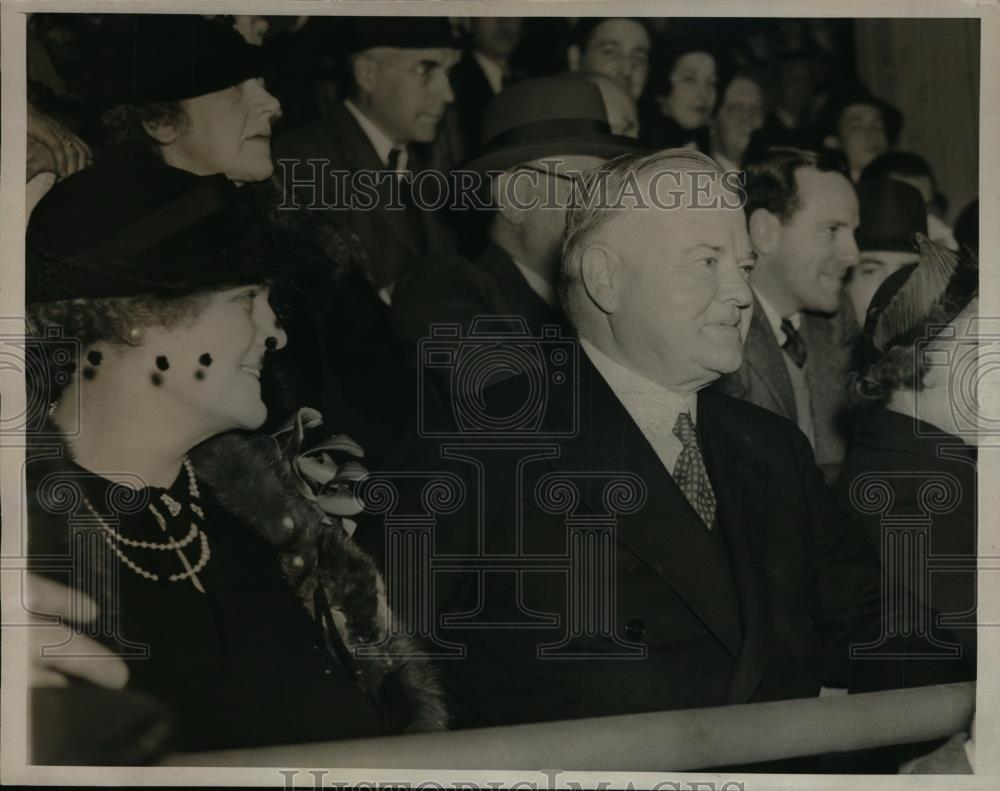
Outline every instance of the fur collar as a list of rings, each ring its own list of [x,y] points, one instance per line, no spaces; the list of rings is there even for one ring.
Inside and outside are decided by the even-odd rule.
[[[257,433],[232,432],[209,439],[189,453],[199,478],[221,506],[255,530],[277,553],[285,579],[310,614],[323,620],[329,650],[354,673],[358,685],[379,703],[389,733],[441,730],[448,724],[442,689],[429,660],[418,658],[421,650],[410,637],[388,631],[392,620],[386,600],[383,580],[373,561],[354,544],[340,523],[298,494],[288,465],[271,436]],[[28,455],[46,467],[62,467],[71,456],[55,425],[47,424],[43,440],[29,444]]]

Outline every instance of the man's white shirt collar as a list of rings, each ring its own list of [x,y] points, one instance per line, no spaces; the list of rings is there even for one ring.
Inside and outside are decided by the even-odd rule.
[[[673,432],[677,417],[682,412],[689,413],[693,422],[697,421],[697,395],[686,396],[667,389],[611,359],[599,350],[586,338],[580,337],[580,345],[595,367],[624,407],[654,450],[668,472],[672,474],[683,445]]]
[[[375,150],[383,165],[388,166],[390,153],[395,148],[401,149],[396,172],[406,171],[408,162],[408,151],[406,147],[397,145],[383,130],[349,99],[345,99],[344,105],[356,120]]]
[[[761,307],[768,322],[771,327],[778,342],[779,346],[783,346],[787,339],[785,333],[781,327],[783,318],[757,289],[752,289],[755,296]],[[801,313],[798,312],[788,317],[792,325],[797,330],[801,330]]]
[[[474,50],[472,54],[478,64],[483,72],[494,94],[500,93],[503,87],[503,81],[504,71],[503,67],[487,57]]]
[[[558,301],[555,287],[544,278],[529,267],[512,258],[515,264],[524,277],[533,291],[543,300],[552,307],[556,307]]]

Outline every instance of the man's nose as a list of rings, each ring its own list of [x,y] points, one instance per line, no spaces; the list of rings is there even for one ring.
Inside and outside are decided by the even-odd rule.
[[[860,259],[860,254],[853,231],[850,233],[844,233],[838,251],[838,259],[843,266],[845,274],[847,269],[857,265]]]
[[[455,101],[455,97],[450,77],[447,72],[442,72],[436,79],[434,90],[434,95],[446,104],[450,104]]]
[[[748,307],[753,304],[753,295],[746,277],[737,262],[733,261],[720,270],[719,300],[733,305],[741,309]]]

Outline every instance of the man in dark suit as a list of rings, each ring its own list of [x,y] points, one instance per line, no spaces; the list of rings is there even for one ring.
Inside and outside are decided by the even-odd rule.
[[[575,718],[813,696],[825,686],[860,686],[847,647],[873,636],[880,622],[877,566],[871,546],[855,542],[831,503],[807,441],[792,423],[752,404],[705,391],[708,384],[739,367],[742,357],[741,317],[753,303],[748,279],[755,259],[737,197],[725,193],[716,163],[697,152],[675,150],[619,158],[594,171],[587,183],[606,183],[609,201],[591,201],[569,212],[560,297],[578,340],[550,338],[534,347],[549,362],[543,378],[515,377],[452,412],[451,423],[425,423],[423,435],[398,459],[397,498],[381,498],[386,530],[365,523],[356,534],[362,542],[385,539],[390,600],[412,613],[432,599],[437,609],[426,637],[449,689],[455,727]],[[433,549],[418,562],[427,587],[417,591],[401,547]],[[425,532],[418,543],[405,536],[408,525]],[[464,348],[471,369],[477,348]],[[650,201],[654,181],[661,207]]]
[[[307,126],[278,136],[274,144],[287,207],[335,205],[345,224],[360,237],[367,250],[371,275],[387,302],[397,278],[426,255],[449,253],[454,247],[452,234],[437,211],[428,208],[436,191],[444,186],[440,178],[415,200],[408,185],[417,184],[423,167],[412,144],[433,142],[446,108],[454,99],[448,73],[459,59],[446,18],[407,18],[375,17],[358,19],[349,59],[352,86],[347,99],[327,116]],[[308,163],[308,159],[321,159],[321,164]]]
[[[635,142],[612,134],[598,88],[580,78],[568,77],[529,79],[508,87],[489,104],[483,122],[483,151],[462,168],[489,180],[493,206],[487,246],[474,262],[460,256],[425,262],[402,277],[394,293],[393,311],[414,342],[428,336],[434,323],[456,323],[466,332],[477,315],[518,316],[536,338],[544,325],[561,322],[556,292],[560,247],[565,223],[565,208],[571,199],[576,177],[610,157],[633,150]]]
[[[799,149],[775,149],[747,170],[745,211],[752,243],[759,256],[753,279],[754,305],[742,366],[719,381],[720,392],[752,402],[795,422],[814,446],[817,460],[832,484],[845,452],[846,375],[850,361],[850,349],[839,329],[848,324],[831,317],[843,308],[842,284],[848,269],[859,261],[854,232],[858,225],[858,200],[851,182],[835,162]]]

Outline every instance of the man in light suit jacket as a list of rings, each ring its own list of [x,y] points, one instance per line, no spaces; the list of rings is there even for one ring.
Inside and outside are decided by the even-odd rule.
[[[833,318],[843,308],[842,284],[848,269],[859,261],[854,232],[858,225],[858,202],[852,183],[834,161],[796,149],[772,149],[764,159],[748,169],[745,208],[751,240],[759,257],[753,278],[754,308],[741,368],[722,378],[717,388],[723,393],[749,401],[794,421],[809,439],[829,483],[834,482],[845,451],[847,413],[845,383],[850,361],[850,348],[839,328],[847,324]]]
[[[274,153],[284,185],[285,207],[333,206],[347,227],[359,236],[367,249],[371,276],[387,302],[397,278],[426,255],[450,253],[454,248],[453,236],[438,210],[430,208],[437,189],[446,185],[441,177],[416,199],[408,191],[424,168],[413,145],[433,142],[446,108],[454,99],[448,73],[459,59],[446,18],[359,17],[349,57],[352,83],[348,98],[328,115],[306,126],[277,136]]]
[[[870,688],[883,662],[849,663],[848,645],[876,638],[880,625],[877,565],[872,548],[851,533],[832,504],[808,443],[794,424],[760,407],[705,390],[722,374],[736,370],[742,361],[742,317],[753,302],[748,280],[755,260],[738,200],[725,193],[716,163],[698,152],[674,150],[617,158],[593,171],[587,184],[606,180],[609,201],[588,201],[568,215],[560,294],[576,336],[538,345],[550,364],[543,379],[513,378],[481,394],[477,424],[468,410],[453,409],[451,425],[436,424],[437,442],[425,431],[386,468],[399,470],[397,498],[380,498],[394,519],[359,526],[356,538],[387,559],[389,595],[414,611],[431,598],[436,606],[430,645],[438,653],[456,727],[577,718],[813,696],[824,686]],[[419,598],[409,568],[394,551],[414,544],[398,534],[406,514],[424,514],[416,523],[433,555],[418,568],[432,583]],[[684,189],[684,205],[660,208],[617,200],[626,181],[636,177],[642,197],[663,173],[660,202]],[[692,197],[708,172],[715,209]],[[439,489],[413,485],[423,476],[438,476]],[[939,669],[960,674],[959,664],[939,663]]]

